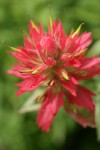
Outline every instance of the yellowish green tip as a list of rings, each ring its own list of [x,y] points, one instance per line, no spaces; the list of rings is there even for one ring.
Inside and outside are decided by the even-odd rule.
[[[12,50],[16,51],[20,51],[20,49],[9,46]]]
[[[52,33],[53,31],[53,20],[51,15],[50,17],[50,27]]]
[[[31,21],[33,29],[34,27],[35,29],[39,34],[39,29],[38,28],[33,21]]]
[[[79,34],[80,31],[82,26],[83,26],[84,23],[82,23],[72,35],[72,37],[73,39],[75,35]]]

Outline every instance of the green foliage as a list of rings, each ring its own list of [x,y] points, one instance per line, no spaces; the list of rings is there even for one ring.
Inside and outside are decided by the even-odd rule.
[[[100,0],[55,0],[20,0],[22,1],[14,0],[1,0],[0,3],[0,150],[39,150],[37,149],[43,150],[66,149],[89,150],[95,150],[93,149],[99,150],[100,146],[96,138],[95,129],[84,129],[77,125],[74,120],[73,120],[61,109],[57,116],[56,116],[50,132],[46,134],[40,131],[37,126],[35,122],[36,118],[36,113],[32,112],[27,114],[19,114],[18,111],[27,99],[32,93],[27,93],[19,97],[14,96],[18,88],[13,85],[20,80],[15,77],[13,77],[6,74],[6,72],[14,62],[13,58],[7,54],[8,48],[4,41],[5,41],[10,45],[15,47],[23,44],[23,31],[28,31],[27,26],[30,19],[32,19],[43,24],[45,31],[49,21],[49,17],[51,14],[54,19],[60,19],[66,32],[70,33],[71,28],[77,28],[80,24],[84,22],[86,24],[82,28],[83,31],[87,30],[88,31],[92,31],[93,35],[94,42],[100,39]],[[99,141],[100,139],[100,85],[100,81],[99,77],[93,79],[89,81],[84,82],[85,86],[87,86],[94,91],[98,95],[95,99],[96,105],[96,117],[98,137]],[[100,55],[100,45],[97,49],[96,45],[89,54],[91,55],[91,53]]]

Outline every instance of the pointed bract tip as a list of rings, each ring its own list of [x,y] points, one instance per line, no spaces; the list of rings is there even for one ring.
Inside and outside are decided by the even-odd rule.
[[[52,33],[53,31],[53,20],[51,15],[50,17],[50,27]]]
[[[75,36],[75,35],[79,34],[79,33],[81,29],[84,24],[83,22],[81,25],[80,23],[80,25],[77,29],[72,35],[71,37],[74,38]]]
[[[39,33],[39,30],[35,23],[31,20],[32,27]]]
[[[11,46],[6,42],[8,41],[0,41],[3,43],[9,48],[14,51],[21,51],[19,49]]]
[[[13,47],[9,46],[10,49],[14,51],[20,51],[20,49]]]

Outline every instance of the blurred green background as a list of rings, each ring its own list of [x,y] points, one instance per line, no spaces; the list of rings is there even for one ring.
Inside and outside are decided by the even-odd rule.
[[[23,44],[23,31],[28,31],[27,26],[30,19],[32,19],[42,24],[45,30],[47,29],[47,25],[49,21],[49,17],[51,14],[54,19],[60,19],[66,32],[70,33],[70,32],[73,27],[76,29],[80,24],[80,23],[84,22],[85,24],[82,29],[82,31],[92,31],[93,42],[94,41],[90,48],[93,49],[89,53],[89,55],[94,54],[100,55],[100,0],[40,0],[0,0],[0,150],[56,150],[54,149],[61,150],[100,150],[100,144],[99,142],[100,138],[100,91],[100,76],[85,82],[84,83],[87,87],[93,90],[98,95],[95,97],[96,109],[96,114],[97,130],[89,128],[84,129],[80,126],[72,119],[61,109],[55,118],[53,124],[49,133],[44,133],[37,127],[36,122],[36,114],[38,114],[34,112],[23,114],[19,114],[18,111],[23,104],[32,93],[27,93],[19,97],[14,96],[17,89],[14,85],[19,79],[6,74],[6,72],[16,60],[7,54],[8,48],[6,44],[2,41],[7,41],[8,44],[15,47]]]

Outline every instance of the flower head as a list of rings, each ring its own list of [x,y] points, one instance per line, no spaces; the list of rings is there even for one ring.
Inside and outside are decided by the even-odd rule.
[[[32,91],[41,86],[46,87],[46,91],[43,97],[37,119],[37,122],[40,128],[45,131],[48,131],[53,120],[60,107],[64,107],[67,113],[72,117],[78,122],[85,127],[88,126],[95,127],[95,122],[94,118],[95,106],[92,98],[95,94],[86,88],[79,84],[79,80],[85,80],[91,78],[96,75],[100,74],[100,58],[96,58],[95,56],[90,58],[86,58],[86,54],[88,46],[90,45],[92,41],[91,36],[91,32],[85,32],[82,34],[80,34],[81,24],[76,31],[73,30],[69,35],[64,32],[62,25],[60,21],[52,21],[52,18],[50,18],[50,22],[48,26],[48,31],[49,32],[45,33],[41,25],[38,25],[32,21],[30,21],[29,26],[29,35],[25,35],[24,40],[24,47],[11,48],[15,51],[14,52],[8,52],[19,61],[12,69],[8,71],[9,74],[17,76],[23,80],[21,83],[18,83],[15,85],[20,87],[16,95],[24,94],[22,93]]]

